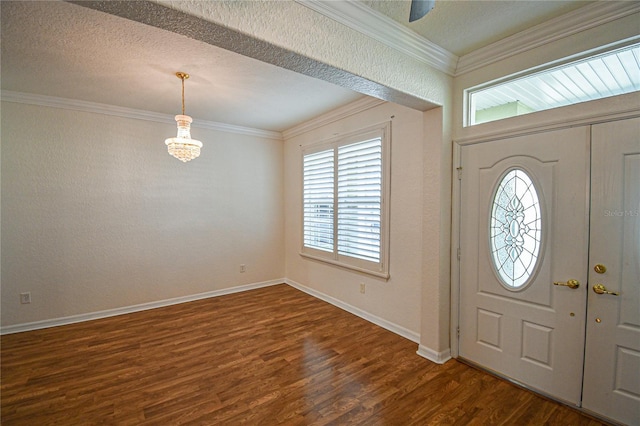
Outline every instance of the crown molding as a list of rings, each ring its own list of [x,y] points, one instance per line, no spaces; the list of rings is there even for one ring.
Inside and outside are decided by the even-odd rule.
[[[42,106],[114,116],[118,117],[142,120],[170,124],[175,124],[174,116],[166,114],[111,105],[72,99],[20,92],[1,90],[1,101]],[[279,132],[263,130],[217,122],[204,120],[194,120],[192,127],[265,138],[278,140],[282,140],[282,134]]]
[[[398,23],[385,15],[376,11],[361,3],[356,1],[295,0],[296,2],[348,27],[380,42],[387,46],[411,57],[449,75],[454,74],[458,60],[457,56]]]
[[[298,3],[348,27],[380,42],[387,46],[422,62],[449,75],[458,76],[499,61],[575,34],[624,17],[640,11],[640,2],[618,2],[610,1],[596,2],[543,23],[474,51],[459,58],[454,54],[435,44],[383,14],[355,1],[294,0]]]
[[[319,116],[286,130],[282,132],[283,139],[289,139],[337,121],[355,114],[369,109],[379,105],[385,103],[386,101],[370,97],[365,97],[363,98]]]
[[[504,39],[479,49],[460,57],[454,76],[458,76],[488,65],[578,33],[630,15],[640,11],[640,2],[594,2],[594,3],[560,16]]]

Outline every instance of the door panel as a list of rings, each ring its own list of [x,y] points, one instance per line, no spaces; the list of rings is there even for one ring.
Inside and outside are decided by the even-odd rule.
[[[580,404],[584,347],[584,327],[587,292],[588,202],[589,128],[583,127],[512,138],[463,147],[461,151],[463,174],[461,183],[460,244],[460,329],[459,352],[460,356],[575,406]],[[494,249],[489,242],[494,224],[490,222],[494,195],[502,178],[513,169],[523,170],[530,177],[539,196],[542,234],[536,268],[525,287],[511,288],[501,279],[493,260]],[[506,222],[509,226],[505,239],[515,240],[510,256],[519,261],[516,246],[527,249],[518,238],[527,221],[515,221],[518,209],[514,208]],[[572,278],[582,283],[578,288],[554,286],[554,282],[565,283]],[[509,198],[514,206],[520,202],[517,196]]]
[[[583,407],[589,410],[626,424],[640,424],[640,118],[596,125],[592,129],[592,174],[590,266]],[[592,290],[595,284],[603,284],[607,289],[620,295],[598,294]],[[599,273],[594,269],[597,264],[605,265],[606,270]]]

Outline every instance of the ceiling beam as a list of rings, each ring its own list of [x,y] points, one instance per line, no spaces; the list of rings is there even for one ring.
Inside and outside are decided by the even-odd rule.
[[[441,105],[442,100],[438,99],[431,101],[428,96],[421,95],[411,87],[403,88],[393,82],[385,82],[383,78],[374,78],[360,71],[329,63],[287,47],[279,46],[264,38],[259,38],[233,28],[229,25],[207,19],[151,1],[68,1],[74,4],[107,13],[178,34],[283,68],[332,83],[376,98],[396,103],[415,109],[425,111]],[[397,62],[385,64],[390,68],[384,70],[383,77],[398,73],[402,76],[403,71]],[[222,2],[206,2],[211,7],[222,7]],[[365,69],[377,70],[380,66],[380,62],[376,62],[375,66],[368,67],[364,64]]]

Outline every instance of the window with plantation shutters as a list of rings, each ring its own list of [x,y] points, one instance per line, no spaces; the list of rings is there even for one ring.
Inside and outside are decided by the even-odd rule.
[[[303,240],[302,255],[334,264],[388,278],[388,229],[389,167],[388,160],[390,124],[380,125],[338,139],[312,146],[303,150]]]

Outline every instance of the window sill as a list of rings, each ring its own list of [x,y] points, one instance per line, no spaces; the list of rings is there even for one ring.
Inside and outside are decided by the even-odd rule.
[[[382,272],[374,271],[364,268],[359,267],[335,260],[329,259],[323,257],[317,256],[302,252],[299,253],[301,257],[320,262],[325,263],[336,266],[353,271],[373,276],[387,280],[390,278],[390,274],[386,272]]]

